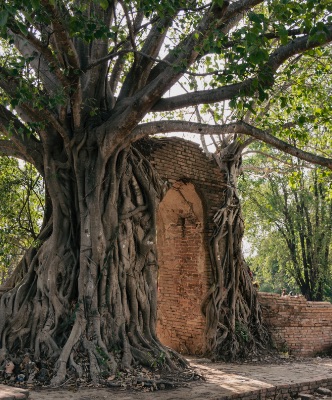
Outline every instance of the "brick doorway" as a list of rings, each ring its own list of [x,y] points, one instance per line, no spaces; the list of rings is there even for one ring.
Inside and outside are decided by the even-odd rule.
[[[200,310],[202,301],[207,289],[208,281],[206,267],[206,261],[207,255],[204,244],[203,217],[203,209],[202,202],[195,189],[194,185],[190,183],[177,182],[167,193],[159,207],[157,219],[157,240],[159,271],[158,276],[158,310],[157,333],[162,343],[184,354],[202,354],[204,350],[204,336],[205,322]]]

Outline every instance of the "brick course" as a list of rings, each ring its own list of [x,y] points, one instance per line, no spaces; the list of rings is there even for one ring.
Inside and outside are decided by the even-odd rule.
[[[213,216],[223,202],[224,179],[215,162],[207,158],[200,148],[198,144],[178,138],[163,138],[142,141],[139,145],[141,150],[171,189],[166,196],[172,191],[180,188],[181,196],[186,198],[184,203],[174,195],[173,203],[166,205],[163,211],[159,210],[158,221],[159,284],[157,333],[163,342],[178,351],[189,354],[201,354],[204,350],[204,333],[205,323],[200,311],[200,305],[211,283],[211,268],[208,249],[208,241],[214,228]],[[263,308],[263,315],[270,328],[275,344],[280,350],[285,349],[296,356],[311,356],[318,353],[330,351],[332,344],[332,304],[323,302],[308,302],[302,297],[282,297],[276,294],[260,293],[259,298]],[[197,209],[192,215],[185,202],[194,204]],[[189,188],[191,184],[193,189],[191,194]],[[163,314],[169,314],[164,319]],[[162,202],[160,208],[164,207]]]
[[[278,349],[283,350],[287,350],[293,355],[306,357],[328,352],[332,350],[332,304],[328,302],[312,302],[308,301],[302,296],[298,297],[282,296],[276,294],[259,292],[259,300],[263,309],[263,316],[269,327],[274,341]]]
[[[215,161],[208,159],[201,149],[198,144],[179,138],[161,138],[142,142],[140,149],[155,168],[163,180],[168,183],[170,188],[160,205],[157,220],[157,239],[159,266],[158,291],[158,315],[157,334],[163,343],[184,354],[203,354],[205,345],[204,333],[205,329],[205,321],[200,310],[201,303],[211,283],[211,270],[208,247],[208,241],[214,227],[212,217],[222,204],[223,178]]]

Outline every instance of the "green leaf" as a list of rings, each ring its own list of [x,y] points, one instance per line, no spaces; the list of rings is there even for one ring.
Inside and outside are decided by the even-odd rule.
[[[300,126],[304,126],[303,125],[306,121],[306,117],[303,115],[302,115],[298,118],[298,122]]]
[[[109,6],[108,0],[99,0],[99,3],[101,7],[105,12]]]
[[[40,5],[40,0],[30,0],[31,2],[32,7],[35,9],[39,9]]]
[[[27,36],[28,34],[28,30],[26,26],[22,23],[20,22],[16,22],[17,26],[23,35]]]
[[[284,108],[286,107],[288,102],[286,97],[281,97],[280,99],[281,103],[281,107]]]
[[[220,8],[222,8],[224,1],[225,0],[214,0],[213,3],[214,4],[218,6]]]
[[[2,10],[0,14],[0,27],[4,27],[7,23],[8,17],[9,15],[7,10]]]
[[[267,60],[268,58],[268,52],[264,49],[259,49],[259,48],[254,51],[254,52],[250,54],[249,59],[252,62],[256,64],[259,64]]]
[[[287,44],[288,40],[288,33],[286,28],[284,27],[286,26],[279,26],[277,30],[280,38],[281,44],[283,45]]]

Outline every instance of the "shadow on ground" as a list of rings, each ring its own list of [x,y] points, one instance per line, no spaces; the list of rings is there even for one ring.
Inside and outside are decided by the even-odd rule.
[[[205,377],[205,381],[191,381],[187,386],[172,390],[148,391],[144,392],[144,389],[139,391],[101,388],[75,388],[71,390],[60,388],[54,389],[30,390],[29,400],[93,400],[114,398],[118,400],[155,400],[182,400],[186,399],[195,400],[258,399],[276,399],[295,398],[300,391],[312,392],[319,387],[332,388],[332,358],[317,358],[311,359],[273,362],[273,363],[262,362],[241,363],[213,363],[206,359],[190,358],[191,365],[201,374]],[[0,387],[0,399],[7,399],[2,397]]]

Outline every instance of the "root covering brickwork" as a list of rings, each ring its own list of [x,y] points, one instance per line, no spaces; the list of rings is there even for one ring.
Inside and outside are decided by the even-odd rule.
[[[140,149],[149,160],[163,179],[167,187],[167,192],[159,207],[157,218],[157,239],[159,272],[158,281],[158,315],[157,334],[163,343],[184,354],[203,354],[206,343],[205,334],[205,320],[201,312],[201,306],[204,298],[211,285],[212,279],[212,271],[208,248],[208,241],[214,228],[213,217],[224,200],[221,196],[224,192],[225,178],[214,160],[208,159],[197,144],[180,138],[145,139],[139,143]],[[280,351],[284,350],[298,356],[311,356],[318,353],[331,351],[332,343],[332,304],[323,302],[308,302],[302,297],[281,297],[277,294],[259,293],[259,300],[263,308],[263,316],[269,327],[275,343]]]

